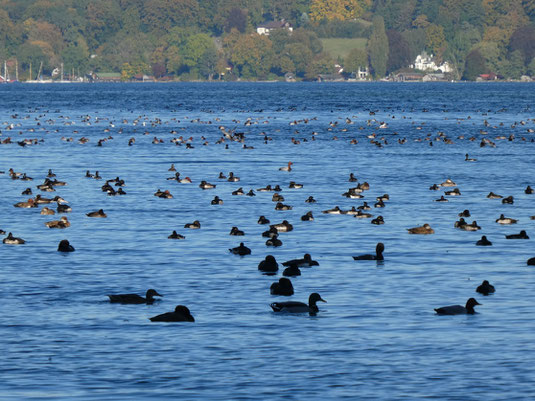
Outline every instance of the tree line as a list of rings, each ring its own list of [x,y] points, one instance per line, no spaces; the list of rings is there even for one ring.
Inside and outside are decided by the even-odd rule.
[[[347,74],[368,68],[374,78],[378,79],[408,67],[423,50],[435,56],[437,62],[448,61],[454,68],[453,78],[473,80],[481,74],[493,74],[506,78],[518,79],[522,75],[535,75],[535,0],[215,0],[18,0],[0,0],[0,60],[7,60],[10,66],[17,62],[21,79],[28,79],[31,64],[35,75],[39,65],[46,75],[51,75],[54,69],[63,64],[66,72],[75,71],[77,76],[91,72],[120,72],[126,81],[138,73],[184,80],[211,79],[279,79],[287,73],[301,79],[315,79],[319,74],[335,73],[335,65],[340,65]],[[353,49],[343,58],[335,58],[324,49],[320,38],[367,38],[367,47]],[[269,36],[256,34],[256,27],[265,22],[286,20],[294,28],[293,32],[283,29],[272,31]]]

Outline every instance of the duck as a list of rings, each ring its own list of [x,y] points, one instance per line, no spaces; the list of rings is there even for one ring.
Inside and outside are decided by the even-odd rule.
[[[438,315],[453,315],[470,314],[474,314],[476,313],[474,309],[475,305],[482,305],[473,298],[469,298],[467,301],[465,306],[457,305],[446,306],[434,309]]]
[[[21,195],[32,195],[32,191],[31,188],[26,188],[25,190],[21,192]]]
[[[180,183],[183,184],[191,184],[192,182],[191,178],[190,177],[186,177],[177,181]]]
[[[285,171],[289,172],[292,171],[292,167],[291,167],[293,164],[293,162],[289,161],[287,165],[288,166],[281,167],[280,166],[279,171]]]
[[[246,196],[251,196],[249,197],[255,196],[256,196],[256,195],[253,190],[254,189],[250,189],[248,193],[246,193]]]
[[[503,196],[498,194],[496,194],[491,191],[487,196],[488,199],[499,199],[503,198]]]
[[[496,220],[497,223],[505,225],[511,224],[515,224],[517,223],[517,219],[507,218],[503,215],[505,214],[501,214],[499,218],[497,219]]]
[[[242,187],[239,188],[231,193],[234,196],[238,196],[243,195],[245,194]]]
[[[258,220],[257,223],[262,225],[267,224],[271,223],[270,222],[270,220],[266,218],[264,217],[266,216],[261,215]]]
[[[430,234],[434,234],[434,231],[429,224],[426,223],[422,226],[420,226],[412,228],[407,229],[407,230],[409,233],[410,234],[421,234],[425,235]]]
[[[238,229],[238,227],[234,226],[231,230],[229,234],[229,235],[236,236],[245,236],[244,231]]]
[[[377,201],[388,201],[389,199],[389,194],[383,194],[383,195],[376,198]]]
[[[317,303],[318,301],[327,302],[317,293],[310,293],[308,304],[301,302],[292,301],[284,302],[275,302],[270,304],[270,305],[274,312],[293,313],[308,313],[311,315],[315,315],[319,310]]]
[[[234,254],[236,254],[242,256],[251,254],[251,249],[245,246],[243,242],[241,242],[239,246],[234,248],[229,249],[230,252]]]
[[[269,226],[274,228],[279,232],[288,232],[293,230],[293,226],[286,220],[284,220],[280,223],[271,225]]]
[[[513,196],[509,196],[507,197],[502,199],[502,204],[514,204],[514,198]]]
[[[43,208],[40,212],[41,215],[53,215],[55,214],[54,210],[51,209],[47,207],[43,207]]]
[[[94,211],[92,212],[86,213],[86,216],[93,218],[106,218],[107,216],[103,209],[99,209],[98,211]]]
[[[461,217],[470,217],[471,215],[469,210],[467,209],[465,209],[465,210],[459,213],[458,216]]]
[[[194,222],[190,223],[186,223],[184,226],[184,228],[193,229],[200,229],[201,227],[200,221],[196,220]]]
[[[519,234],[515,234],[505,235],[506,239],[529,239],[529,237],[526,232],[525,230],[521,230]]]
[[[9,232],[6,238],[4,238],[2,242],[5,244],[14,245],[21,244],[25,244],[26,241],[21,238],[16,237],[15,238],[11,232]]]
[[[279,247],[283,245],[282,241],[278,238],[278,235],[274,235],[265,242],[266,246],[268,246]]]
[[[292,206],[281,203],[283,202],[278,202],[275,207],[275,210],[283,211],[292,210]]]
[[[348,181],[351,182],[356,182],[358,181],[357,177],[355,177],[354,173],[350,173]]]
[[[24,202],[19,202],[14,204],[13,206],[19,208],[33,208],[37,207],[37,205],[34,200],[33,198],[29,198],[28,201]]]
[[[262,237],[273,238],[273,237],[278,235],[278,231],[276,228],[272,227],[270,227],[270,229],[262,233]]]
[[[273,295],[290,296],[294,294],[294,290],[293,286],[291,282],[288,278],[284,277],[280,277],[278,282],[272,283],[270,287],[270,294]]]
[[[435,202],[448,202],[448,199],[445,198],[443,194],[439,199],[435,199]]]
[[[527,260],[527,265],[535,265],[535,257],[533,257]]]
[[[380,215],[375,218],[371,220],[371,224],[377,225],[381,225],[385,223],[383,218],[384,217]]]
[[[528,185],[525,190],[525,192],[524,190],[525,194],[533,194],[534,192],[534,190]]]
[[[173,197],[169,190],[164,190],[166,191],[160,192],[157,196],[155,192],[155,196],[156,196],[163,199],[172,199]]]
[[[155,301],[154,296],[162,297],[163,296],[153,289],[148,289],[145,297],[135,294],[116,294],[108,295],[109,299],[111,303],[134,304],[151,304]]]
[[[177,170],[176,169],[174,164],[173,162],[168,170],[169,171],[173,172]]]
[[[172,180],[179,182],[180,180],[180,174],[179,172],[175,172],[174,176],[169,177],[165,180],[167,180],[174,181]]]
[[[331,209],[325,210],[322,211],[323,214],[342,214],[342,210],[338,207],[340,206],[335,206],[335,207]]]
[[[428,188],[430,189],[428,190],[435,190],[435,191],[440,189],[440,186],[436,184],[434,184]]]
[[[221,173],[220,171],[218,178],[219,179],[227,179],[227,178],[222,171]]]
[[[449,178],[444,181],[444,182],[440,184],[440,186],[445,187],[455,187],[456,185],[456,183],[450,179]]]
[[[277,193],[274,193],[272,197],[272,201],[275,202],[282,202],[286,199],[283,196]]]
[[[56,220],[43,223],[47,226],[47,227],[52,229],[53,228],[62,229],[70,227],[70,223],[67,218],[66,216],[62,216],[60,220]]]
[[[260,192],[267,192],[272,191],[272,189],[271,185],[267,185],[267,186],[261,188],[257,188],[257,191]]]
[[[359,210],[371,210],[371,206],[369,206],[367,202],[362,202],[364,203],[356,208]]]
[[[286,267],[283,271],[283,276],[291,277],[300,276],[301,274],[299,267],[295,266],[288,266],[290,267]]]
[[[168,239],[178,239],[182,240],[186,238],[186,237],[180,234],[179,234],[174,230],[168,237]]]
[[[303,184],[299,184],[293,181],[290,181],[289,186],[290,189],[301,189],[305,186]]]
[[[467,154],[465,154],[465,161],[470,162],[474,162],[478,160],[474,158],[469,158],[469,155]]]
[[[476,246],[492,246],[492,242],[488,240],[486,236],[483,235],[480,240],[479,239],[476,243]]]
[[[313,196],[309,196],[305,201],[305,203],[315,203],[317,202],[314,198]]]
[[[53,173],[51,169],[49,169],[48,172],[47,177],[52,178],[52,177],[56,177],[56,174]]]
[[[199,185],[200,188],[204,190],[207,189],[212,189],[216,188],[216,186],[215,184],[211,184],[203,180],[202,180],[200,184]]]
[[[169,312],[162,314],[149,318],[150,322],[196,322],[190,311],[186,306],[182,305],[176,305],[174,312]]]
[[[224,203],[222,199],[217,196],[216,196],[212,199],[211,204],[212,205],[222,205]]]
[[[301,221],[313,221],[314,219],[312,212],[313,211],[308,211],[306,214],[301,216]]]
[[[486,296],[490,294],[495,292],[495,288],[494,286],[490,284],[488,280],[484,280],[481,285],[480,285],[476,288],[476,292],[480,293]]]
[[[481,229],[481,227],[476,224],[478,223],[474,220],[473,222],[469,224],[465,224],[461,226],[459,226],[460,229],[466,231],[477,231]]]
[[[448,196],[460,196],[461,194],[460,190],[457,188],[454,189],[450,191],[445,191],[445,195]]]
[[[64,204],[58,204],[57,208],[56,209],[58,213],[67,213],[72,212],[72,208],[68,205]]]
[[[384,244],[380,242],[376,246],[376,253],[375,255],[371,254],[366,254],[357,256],[353,256],[354,261],[355,260],[375,260],[380,261],[384,260],[383,254],[384,248]]]
[[[276,261],[275,257],[271,255],[267,255],[264,260],[260,262],[258,266],[258,270],[269,273],[274,273],[278,271],[278,264]]]
[[[373,217],[373,215],[369,213],[363,212],[362,210],[358,210],[356,214],[354,214],[354,218],[369,218]]]
[[[63,241],[62,239],[58,245],[58,247],[57,251],[60,252],[74,252],[75,250],[75,248],[70,244],[68,240],[64,239]]]
[[[240,178],[235,176],[233,172],[229,172],[229,174],[227,180],[229,182],[236,182],[240,181]]]
[[[319,266],[319,262],[312,260],[312,259],[310,254],[306,253],[301,259],[294,259],[281,263],[286,267],[294,266],[299,267],[304,267]]]

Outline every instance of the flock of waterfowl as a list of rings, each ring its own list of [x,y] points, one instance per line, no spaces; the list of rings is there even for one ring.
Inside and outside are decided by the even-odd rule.
[[[370,211],[387,207],[391,197],[386,193],[376,197],[376,202],[371,205],[366,202],[345,210],[337,206],[323,210],[310,210],[299,219],[304,222],[314,222],[314,213],[320,212],[326,215],[348,215],[358,219],[368,219],[373,225],[384,225],[385,221],[382,215],[374,216]],[[285,268],[280,279],[272,284],[269,291],[272,295],[289,296],[295,294],[290,278],[301,275],[301,268],[320,265],[307,252],[302,258],[290,260],[282,263]],[[291,211],[293,206],[284,202],[283,187],[299,190],[306,186],[294,180],[286,184],[268,184],[261,188],[245,190],[242,186],[231,192],[231,196],[247,196],[252,197],[261,192],[271,192],[275,211]],[[40,215],[68,214],[72,209],[68,202],[60,196],[49,198],[38,194],[14,204],[15,209],[34,209],[44,205],[56,205],[55,211],[51,206],[43,206]],[[270,303],[273,312],[302,313],[313,315],[319,312],[318,302],[327,302],[316,292],[312,292],[307,303],[292,301]],[[267,238],[265,245],[269,247],[281,247],[283,243],[279,235],[293,230],[293,224],[286,219],[273,224],[262,214],[257,221],[259,225],[268,225],[269,229],[262,233],[262,237]],[[134,294],[109,295],[110,302],[128,304],[152,304],[160,293],[150,288],[144,297]],[[177,322],[182,321],[195,322],[194,318],[186,306],[178,305],[175,310],[150,318],[154,322]],[[189,177],[182,178],[173,163],[168,170],[173,173],[165,181],[188,185],[198,181],[200,190],[209,190],[218,187],[207,178],[195,180]],[[371,186],[367,181],[360,182],[355,173],[350,173],[348,181],[354,185],[341,195],[347,198],[362,199]],[[465,306],[454,305],[434,309],[438,315],[475,314],[474,306],[481,305],[473,298],[469,298]],[[461,190],[452,179],[448,179],[441,183],[431,185],[428,189],[437,191],[448,188],[436,202],[448,202],[448,197],[461,196]],[[108,196],[128,195],[124,189],[125,181],[118,177],[106,180],[101,188]],[[36,186],[36,190],[43,192],[53,192],[68,183],[58,180],[50,168],[42,184]],[[220,126],[222,137],[215,143],[240,142],[246,150],[245,135]],[[454,227],[466,231],[482,230],[475,220],[469,223],[464,219],[471,216],[469,209],[459,213],[460,219],[454,223]],[[275,274],[279,271],[278,263],[273,255],[267,255],[258,265],[258,270],[266,274]],[[353,256],[354,261],[370,260],[384,261],[385,244],[379,241],[376,246],[375,253]],[[436,232],[429,223],[407,228],[407,232],[412,235],[431,235]],[[72,224],[65,215],[56,220],[45,221],[45,226],[51,229],[67,229]],[[34,180],[24,172],[17,172],[11,167],[7,173],[14,182],[28,182]],[[241,241],[238,246],[228,249],[230,253],[241,256],[251,255],[251,249]],[[4,245],[21,245],[27,243],[24,239],[16,237],[10,231],[3,240]],[[227,174],[221,173],[212,179],[235,183],[241,180],[232,171]],[[172,144],[185,145],[190,149],[194,148],[194,138],[173,137]],[[514,204],[514,195],[504,196],[489,192],[487,199],[501,199],[502,204]],[[163,199],[172,199],[174,190],[157,188],[153,196]],[[494,293],[494,287],[485,280],[476,290],[484,296]],[[74,246],[66,238],[58,244],[58,252],[74,252]],[[374,134],[367,137],[377,148],[387,145],[389,141]],[[501,214],[495,221],[501,225],[517,224],[517,219]],[[107,213],[102,208],[85,213],[88,218],[107,218]],[[530,239],[525,230],[506,235],[506,239]],[[295,170],[294,163],[290,161],[284,166],[279,168],[280,174],[291,174]],[[202,227],[200,219],[184,225],[184,229],[198,230]],[[230,228],[229,235],[243,237],[246,233],[235,225]],[[186,236],[173,229],[168,239],[185,240]],[[93,174],[86,170],[85,177],[97,180],[103,179],[98,170]],[[484,234],[475,245],[482,246],[493,246]],[[16,141],[21,146],[33,146],[39,144],[37,140]],[[210,204],[214,206],[223,205],[225,200],[215,195]],[[315,194],[308,194],[304,202],[312,205],[316,203]],[[368,120],[368,125],[377,124],[379,129],[387,128],[386,123]],[[495,142],[482,137],[481,146],[495,146]],[[33,195],[34,188],[28,187],[20,194],[25,197]],[[451,139],[440,133],[435,139],[450,143]],[[97,146],[102,146],[108,140],[114,139],[110,136],[98,140]],[[77,141],[85,145],[91,139],[83,137]],[[152,144],[162,144],[164,140],[154,137]],[[533,194],[533,189],[529,186],[524,190],[525,194]],[[265,144],[273,139],[263,132]],[[433,139],[429,136],[422,139],[433,145]],[[204,135],[201,139],[202,146],[209,144]],[[9,137],[2,140],[2,144],[13,143]],[[135,145],[135,138],[129,138],[128,146]],[[535,257],[527,261],[527,265],[535,265]],[[466,154],[464,161],[477,162]],[[300,140],[292,138],[292,143],[301,144]],[[397,142],[402,145],[407,138],[401,138]],[[253,124],[254,120],[248,119],[245,123]],[[336,127],[338,123],[331,123],[331,128]],[[352,140],[350,144],[357,144],[357,140]],[[347,124],[354,123],[348,118]],[[73,141],[64,137],[64,141]],[[9,128],[14,129],[13,123]],[[157,124],[157,120],[150,123]]]

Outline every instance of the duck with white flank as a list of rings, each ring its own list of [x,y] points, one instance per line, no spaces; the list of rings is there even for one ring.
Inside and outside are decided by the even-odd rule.
[[[21,238],[15,237],[13,236],[11,232],[9,232],[7,237],[3,239],[2,243],[3,242],[5,244],[14,245],[21,244],[25,244],[26,241]]]

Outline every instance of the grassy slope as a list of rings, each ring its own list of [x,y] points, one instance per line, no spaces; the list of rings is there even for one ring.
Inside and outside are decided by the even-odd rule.
[[[363,49],[364,50],[366,46],[367,40],[366,38],[324,38],[320,40],[322,42],[324,51],[329,53],[335,59],[340,56],[340,57],[345,58],[350,51],[355,48]]]

